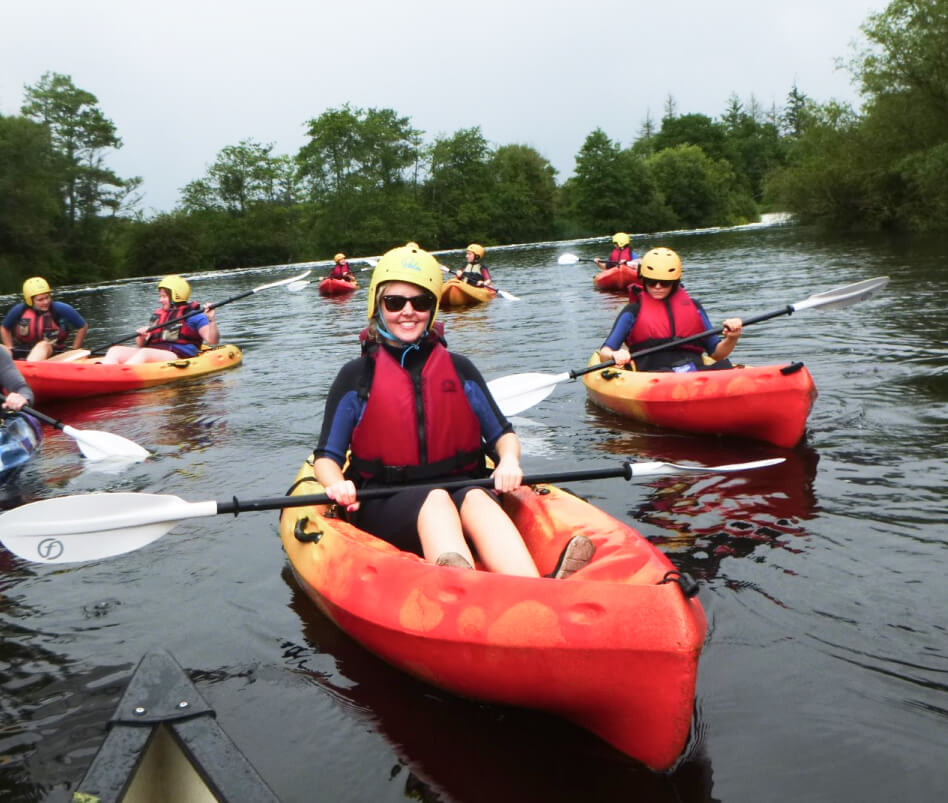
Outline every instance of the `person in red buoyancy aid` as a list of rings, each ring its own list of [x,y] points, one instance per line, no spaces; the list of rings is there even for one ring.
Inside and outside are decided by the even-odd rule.
[[[355,283],[356,279],[351,270],[345,254],[340,252],[334,255],[334,266],[327,278],[346,281],[351,283]]]
[[[603,360],[613,359],[620,366],[630,363],[632,352],[649,348],[703,332],[712,328],[709,318],[699,303],[692,299],[681,285],[682,265],[680,257],[669,248],[653,248],[642,257],[640,271],[645,290],[630,287],[630,302],[619,314],[599,353]],[[742,320],[730,317],[723,322],[722,337],[712,335],[702,341],[661,350],[635,360],[634,368],[641,371],[667,371],[684,372],[705,369],[702,356],[705,352],[715,361],[714,368],[731,368],[728,358],[742,334]]]
[[[24,281],[22,289],[23,301],[11,308],[0,325],[0,340],[12,352],[15,359],[24,359],[31,362],[49,359],[55,353],[63,353],[70,331],[75,332],[72,348],[76,349],[80,347],[88,330],[87,322],[76,309],[68,304],[53,300],[50,285],[43,277],[31,277]]]
[[[219,333],[215,320],[215,311],[208,305],[201,306],[195,302],[189,302],[191,290],[189,283],[180,276],[170,275],[163,278],[158,285],[160,307],[155,310],[148,326],[139,328],[135,347],[123,346],[112,346],[101,361],[105,364],[138,364],[150,362],[166,362],[181,358],[190,358],[199,354],[204,343],[215,345],[219,342]]]
[[[638,274],[638,258],[635,252],[631,247],[631,238],[627,233],[618,232],[612,237],[613,248],[607,261],[597,257],[593,260],[600,269],[604,270],[617,267],[626,266],[634,272],[634,283],[641,285],[640,278]]]
[[[436,320],[443,275],[437,259],[420,248],[405,246],[387,251],[374,269],[368,293],[368,327],[363,333],[363,356],[344,364],[330,388],[314,464],[314,475],[355,526],[439,565],[470,569],[475,566],[474,549],[486,570],[537,577],[537,569],[519,533],[495,496],[518,488],[522,480],[519,440],[495,403],[480,373],[466,357],[447,351]],[[484,458],[489,454],[494,460],[494,492],[473,485],[458,489],[420,489],[409,485],[487,476]],[[359,500],[360,489],[405,484],[409,486],[381,499]]]

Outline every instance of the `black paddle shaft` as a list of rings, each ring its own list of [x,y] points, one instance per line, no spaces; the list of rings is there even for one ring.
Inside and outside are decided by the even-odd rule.
[[[217,514],[233,513],[236,517],[240,512],[271,510],[293,507],[331,504],[334,500],[324,494],[311,494],[307,495],[270,497],[242,501],[235,497],[230,501],[217,503]],[[618,467],[580,471],[564,472],[525,476],[522,481],[522,485],[582,481],[621,477],[629,481],[633,476],[633,463],[626,461]],[[366,489],[362,489],[357,492],[357,500],[366,500],[387,497],[405,490],[425,489],[430,490],[443,489],[450,490],[472,486],[492,488],[494,484],[493,478],[487,477],[476,479],[468,478],[433,484],[409,484]]]
[[[634,352],[630,355],[633,360],[659,351],[702,340],[719,332],[721,327],[718,327],[690,336],[673,340],[668,342]],[[791,315],[794,311],[793,305],[787,305],[780,309],[747,318],[742,320],[742,325],[745,326],[784,315]],[[604,362],[581,369],[568,371],[570,378],[574,379],[585,374],[601,370],[616,365],[615,360],[609,360]]]
[[[204,311],[203,307],[189,312],[181,316],[165,322],[164,323],[147,329],[145,334],[148,334],[168,327],[185,320]],[[208,305],[207,309],[211,310],[254,294],[256,290],[250,290],[219,302]],[[138,336],[138,331],[106,346],[93,349],[90,349],[91,353],[96,353],[105,351],[114,346],[135,338]]]

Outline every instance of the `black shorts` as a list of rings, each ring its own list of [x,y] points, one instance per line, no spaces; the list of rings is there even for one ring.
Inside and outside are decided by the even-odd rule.
[[[423,555],[417,528],[417,521],[420,510],[430,492],[430,488],[414,488],[404,490],[383,498],[361,501],[359,510],[346,514],[347,519],[354,525],[390,543],[404,551]],[[480,487],[472,485],[448,492],[459,510],[468,492]],[[488,489],[481,489],[486,491],[489,497],[500,503],[495,494]]]

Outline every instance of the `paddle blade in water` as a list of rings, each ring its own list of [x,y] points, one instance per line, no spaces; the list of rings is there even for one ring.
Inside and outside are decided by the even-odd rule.
[[[62,432],[75,440],[83,456],[90,460],[102,460],[115,458],[126,459],[143,460],[149,457],[150,453],[140,445],[126,438],[112,433],[95,430],[80,430],[68,425],[63,425]]]
[[[785,458],[770,458],[757,461],[716,466],[692,466],[663,462],[652,462],[630,463],[632,477],[665,475],[687,473],[733,473],[759,469],[779,464],[785,462]]]
[[[570,253],[565,253],[558,256],[557,263],[560,265],[574,265],[579,261],[579,257],[577,255]]]

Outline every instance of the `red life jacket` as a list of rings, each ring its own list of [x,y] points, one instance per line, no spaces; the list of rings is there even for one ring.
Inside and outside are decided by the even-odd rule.
[[[613,267],[618,266],[620,262],[631,263],[633,259],[631,246],[627,246],[622,248],[615,247],[612,251],[607,262],[608,267]]]
[[[175,345],[184,345],[191,344],[201,348],[203,341],[199,331],[190,324],[191,317],[176,324],[151,332],[145,344],[146,347],[169,348]],[[153,314],[149,323],[149,328],[160,326],[168,321],[174,320],[190,313],[202,309],[196,301],[177,305],[171,305],[168,309],[158,308]]]
[[[343,261],[339,263],[336,263],[327,278],[336,279],[346,279],[352,274],[347,261]]]
[[[69,330],[54,317],[50,309],[42,313],[33,308],[28,307],[23,312],[14,329],[14,337],[16,344],[24,346],[31,346],[42,341],[52,342],[54,346],[62,346],[66,341]]]
[[[365,359],[372,360],[373,371],[366,407],[351,437],[350,467],[359,479],[373,478],[384,483],[412,482],[477,471],[483,464],[480,423],[468,400],[461,380],[446,348],[439,343],[433,347],[416,384],[412,377],[384,347],[373,348]]]
[[[634,303],[638,303],[639,308],[636,320],[625,341],[631,351],[646,349],[676,339],[698,334],[706,330],[697,305],[680,285],[666,300],[656,300],[646,292],[638,292]],[[690,342],[671,349],[660,351],[636,361],[638,370],[651,370],[666,369],[682,362],[680,352],[687,352],[689,356],[685,362],[693,362],[696,367],[700,367],[700,356],[704,351],[703,346]]]

